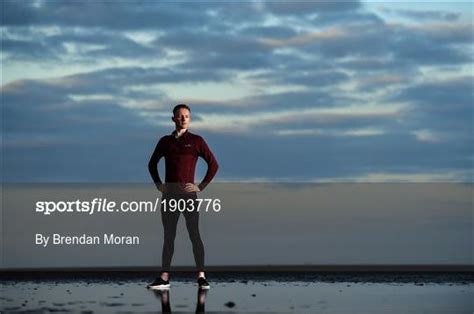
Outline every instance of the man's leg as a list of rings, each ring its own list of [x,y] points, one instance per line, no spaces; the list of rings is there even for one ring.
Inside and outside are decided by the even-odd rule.
[[[164,232],[164,239],[162,253],[162,272],[169,273],[172,259],[174,251],[174,241],[175,241],[177,225],[180,213],[179,211],[172,212],[168,210],[166,212],[161,209],[161,215]],[[164,278],[162,279],[168,280],[168,278]]]
[[[199,212],[197,211],[187,212],[189,211],[184,211],[183,213],[186,220],[186,225],[189,235],[190,239],[192,243],[194,259],[195,259],[196,267],[198,272],[204,272],[204,259],[205,255],[203,242],[202,242],[199,230]]]
[[[154,289],[170,289],[169,278],[169,274],[171,263],[172,258],[174,251],[174,241],[176,234],[176,230],[180,212],[175,212],[165,211],[161,207],[161,217],[164,230],[164,237],[162,253],[162,266],[161,273],[160,277],[156,278],[153,282],[147,285],[147,288]]]

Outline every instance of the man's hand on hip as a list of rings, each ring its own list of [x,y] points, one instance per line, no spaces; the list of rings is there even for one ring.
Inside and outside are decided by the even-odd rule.
[[[167,188],[165,184],[161,183],[163,184],[159,184],[158,183],[157,188],[160,192],[165,193],[167,192]]]
[[[200,192],[200,190],[198,186],[196,184],[192,183],[186,183],[184,187],[184,190],[189,193],[196,192]]]

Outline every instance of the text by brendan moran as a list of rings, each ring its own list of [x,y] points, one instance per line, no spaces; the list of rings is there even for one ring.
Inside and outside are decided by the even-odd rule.
[[[140,245],[140,237],[136,235],[116,235],[111,233],[109,234],[105,233],[99,236],[97,235],[89,235],[85,234],[79,235],[63,235],[55,233],[51,235],[37,234],[35,236],[35,244],[45,247],[49,245]]]

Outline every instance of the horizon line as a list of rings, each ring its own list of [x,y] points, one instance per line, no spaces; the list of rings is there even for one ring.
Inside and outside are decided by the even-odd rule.
[[[214,265],[206,266],[206,272],[474,272],[474,264],[322,264],[320,265],[219,265]],[[56,267],[0,268],[0,274],[4,274],[18,272],[113,272],[155,272],[160,270],[160,266],[96,266],[92,267]],[[170,271],[177,272],[195,272],[195,266],[173,266]]]

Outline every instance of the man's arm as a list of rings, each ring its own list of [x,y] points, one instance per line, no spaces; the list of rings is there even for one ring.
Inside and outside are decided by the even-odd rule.
[[[148,164],[148,169],[151,176],[158,190],[162,191],[163,193],[162,187],[163,189],[163,183],[161,179],[160,178],[158,170],[158,163],[160,159],[164,156],[163,145],[163,139],[160,139],[157,144],[151,157]]]
[[[201,183],[198,186],[201,192],[208,185],[214,177],[218,170],[219,166],[215,157],[205,141],[201,137],[201,142],[199,146],[199,156],[203,158],[206,162],[208,166],[208,168],[205,176]]]

